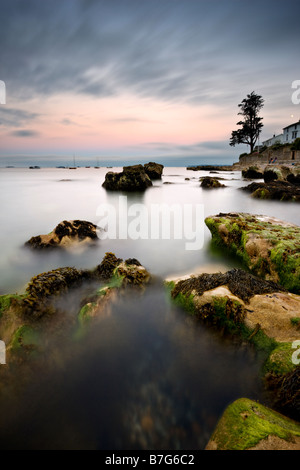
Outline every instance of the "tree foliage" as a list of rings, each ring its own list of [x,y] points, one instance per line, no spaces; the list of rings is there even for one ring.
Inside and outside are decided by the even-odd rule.
[[[238,122],[237,125],[242,126],[241,128],[232,132],[230,142],[230,146],[234,146],[238,144],[246,144],[250,146],[251,154],[253,151],[256,143],[258,139],[260,133],[263,126],[262,121],[263,118],[259,117],[259,112],[262,108],[264,104],[263,98],[259,95],[258,95],[253,91],[238,105],[241,111],[237,114],[243,116],[244,119]]]

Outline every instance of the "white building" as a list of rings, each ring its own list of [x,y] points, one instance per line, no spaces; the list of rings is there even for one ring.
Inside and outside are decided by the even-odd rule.
[[[290,144],[294,142],[296,138],[300,137],[300,119],[297,123],[291,124],[290,125],[283,128],[283,134],[275,135],[271,138],[262,142],[262,145],[268,147],[274,145],[275,143],[286,144],[284,143]]]
[[[290,125],[284,128],[283,129],[284,132],[283,137],[283,143],[292,143],[294,142],[296,138],[300,137],[300,119],[298,122]]]
[[[262,143],[263,146],[267,146],[268,147],[274,145],[275,143],[279,143],[281,144],[285,142],[283,142],[284,134],[277,135],[277,137],[274,133],[273,137],[263,142]]]

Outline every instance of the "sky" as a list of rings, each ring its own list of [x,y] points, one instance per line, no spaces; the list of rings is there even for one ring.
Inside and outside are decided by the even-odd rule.
[[[113,164],[153,160],[174,166],[208,163],[230,164],[238,160],[239,155],[247,150],[246,146],[229,147],[231,132],[237,129],[239,103],[253,91],[264,98],[264,107],[260,113],[264,125],[260,141],[282,132],[282,128],[300,119],[300,106],[292,103],[292,82],[300,79],[299,56],[300,32],[299,24],[300,4],[299,0],[251,0],[69,0],[0,0],[1,27],[0,32],[0,78],[6,85],[6,104],[0,104],[0,166],[29,164],[49,166],[72,164],[75,158],[78,164]]]

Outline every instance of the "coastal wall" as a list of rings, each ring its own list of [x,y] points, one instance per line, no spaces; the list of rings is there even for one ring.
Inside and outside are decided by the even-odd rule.
[[[293,150],[289,147],[284,147],[277,149],[267,149],[261,153],[254,153],[250,155],[245,155],[240,158],[239,163],[242,166],[247,166],[256,164],[260,164],[264,165],[269,163],[271,159],[276,159],[276,163],[281,164],[285,164],[300,163],[300,150]]]

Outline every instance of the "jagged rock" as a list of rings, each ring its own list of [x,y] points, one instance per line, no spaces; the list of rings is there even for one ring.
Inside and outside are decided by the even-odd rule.
[[[146,173],[152,181],[153,180],[161,179],[164,167],[162,164],[159,164],[154,162],[150,162],[146,164],[145,163],[144,168]]]
[[[225,187],[225,185],[219,182],[218,178],[211,177],[207,176],[208,177],[203,177],[201,183],[201,187],[206,189],[210,189],[221,188]]]
[[[79,220],[75,220],[71,221],[64,221],[58,224],[52,232],[46,235],[41,235],[33,237],[25,243],[25,246],[38,250],[58,248],[68,248],[76,246],[82,246],[94,243],[98,240],[97,231],[97,226],[91,222]]]
[[[292,292],[300,294],[300,227],[271,217],[240,213],[233,213],[221,214],[216,216],[206,217],[205,222],[211,232],[213,243],[221,247],[239,258],[248,269],[254,274],[265,279],[274,281]]]
[[[226,408],[213,433],[205,449],[206,450],[300,450],[300,424],[252,400],[246,398],[242,398],[237,400]]]
[[[144,191],[151,186],[152,186],[152,182],[142,165],[135,165],[131,166],[123,167],[123,171],[119,173],[113,172],[108,172],[105,177],[105,180],[102,186],[107,190],[116,191],[126,191],[130,192],[139,191]]]

